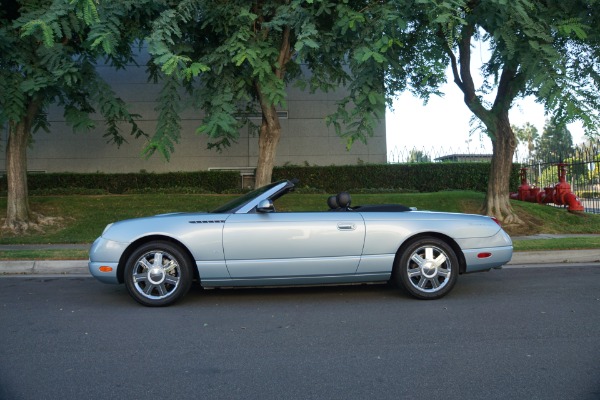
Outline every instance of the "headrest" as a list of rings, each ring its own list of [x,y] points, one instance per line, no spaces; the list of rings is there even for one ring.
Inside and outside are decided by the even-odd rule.
[[[351,203],[351,197],[349,193],[347,192],[340,192],[337,196],[336,200],[339,207],[344,208],[350,207]]]
[[[334,196],[330,196],[327,200],[327,203],[330,209],[335,209],[339,208],[339,206],[336,197],[338,196],[332,195]]]

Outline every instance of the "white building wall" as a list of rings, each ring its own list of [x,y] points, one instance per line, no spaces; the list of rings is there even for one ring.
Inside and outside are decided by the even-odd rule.
[[[49,113],[51,133],[39,132],[34,135],[34,142],[28,153],[29,171],[52,172],[103,172],[110,173],[147,171],[154,172],[192,171],[229,167],[256,167],[258,152],[258,137],[249,134],[249,128],[241,128],[239,142],[219,153],[215,150],[207,150],[208,137],[194,133],[201,120],[201,115],[191,110],[182,112],[182,129],[180,142],[176,146],[169,163],[157,154],[146,160],[140,155],[148,139],[128,137],[128,141],[119,148],[113,144],[107,144],[104,137],[104,123],[98,119],[96,129],[86,133],[76,133],[65,123],[61,109],[53,106]],[[386,163],[385,121],[381,121],[367,146],[358,142],[347,152],[345,141],[337,136],[333,127],[326,127],[325,117],[336,109],[336,101],[343,97],[343,92],[310,94],[295,88],[288,88],[288,117],[281,120],[282,134],[276,157],[276,165],[294,164],[299,165],[343,165],[360,163]],[[151,136],[154,132],[157,114],[155,110],[160,85],[146,82],[145,60],[142,55],[138,61],[139,67],[132,65],[124,71],[116,71],[104,66],[99,66],[100,72],[123,100],[130,104],[131,112],[141,115],[139,126]],[[5,165],[6,129],[1,134],[0,171]],[[128,126],[124,126],[124,132],[128,132]]]

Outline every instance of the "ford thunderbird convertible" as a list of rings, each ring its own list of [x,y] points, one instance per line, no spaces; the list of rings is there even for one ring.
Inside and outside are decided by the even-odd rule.
[[[455,285],[459,274],[483,271],[502,266],[512,258],[512,243],[510,238],[494,219],[487,216],[423,211],[395,204],[351,206],[351,197],[346,191],[330,197],[320,212],[277,212],[275,205],[277,200],[294,189],[296,181],[282,180],[257,189],[210,212],[166,214],[117,222],[108,225],[90,249],[89,270],[94,277],[105,283],[124,283],[131,296],[145,306],[163,306],[173,304],[188,292],[194,280],[204,287],[274,286],[361,283],[390,281],[418,299],[437,299],[449,293]]]

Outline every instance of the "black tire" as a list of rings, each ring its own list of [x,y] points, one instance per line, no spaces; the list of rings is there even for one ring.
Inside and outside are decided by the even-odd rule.
[[[458,259],[452,247],[442,240],[434,237],[423,237],[409,243],[403,250],[395,266],[394,277],[395,283],[402,287],[411,295],[420,299],[438,299],[449,293],[453,288],[456,282],[459,271],[459,264]]]
[[[124,274],[125,284],[130,295],[139,303],[146,306],[157,307],[171,305],[184,296],[189,290],[193,281],[192,263],[180,247],[168,242],[160,241],[145,243],[133,252],[126,263]]]

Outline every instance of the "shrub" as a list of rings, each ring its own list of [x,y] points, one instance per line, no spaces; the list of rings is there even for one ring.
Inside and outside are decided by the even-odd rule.
[[[415,163],[412,164],[356,165],[342,166],[313,166],[309,167],[295,166],[276,167],[273,172],[273,180],[298,178],[300,182],[300,187],[307,187],[321,189],[327,192],[336,192],[358,188],[375,191],[384,190],[430,192],[435,192],[443,190],[470,190],[482,192],[486,192],[489,177],[490,163]],[[519,165],[514,164],[512,172],[510,186],[516,188],[519,183]]]
[[[240,176],[238,172],[232,171],[202,171],[200,172],[142,173],[108,174],[100,173],[53,173],[41,174],[37,173],[28,175],[28,188],[31,194],[54,194],[59,193],[64,194],[66,190],[70,194],[89,194],[96,193],[115,194],[149,192],[153,190],[159,190],[165,192],[204,193],[219,193],[233,189],[240,189]],[[6,177],[1,177],[0,182],[0,187],[4,193],[6,189]]]
[[[330,166],[290,166],[276,167],[273,172],[273,180],[299,178],[298,191],[304,193],[333,193],[345,190],[351,190],[355,193],[400,192],[435,192],[445,190],[469,190],[486,192],[490,167],[490,163],[415,163],[413,164],[402,164]],[[98,194],[149,193],[157,191],[164,193],[242,193],[240,173],[233,171],[201,171],[194,172],[105,174],[101,173],[64,173],[30,174],[28,178],[29,191],[33,194]],[[515,192],[519,184],[519,164],[514,164],[510,180],[510,186]],[[6,177],[0,177],[0,193],[6,193]]]

